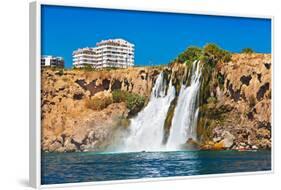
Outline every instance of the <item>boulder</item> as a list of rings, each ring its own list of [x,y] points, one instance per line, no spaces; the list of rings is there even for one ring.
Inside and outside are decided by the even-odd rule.
[[[65,140],[64,147],[66,152],[73,152],[77,150],[77,148],[72,142],[71,144],[71,140],[72,139],[68,138]]]
[[[54,152],[58,150],[58,149],[62,147],[62,144],[57,141],[56,141],[49,146],[49,150],[50,152]]]
[[[229,149],[234,145],[234,141],[235,137],[229,132],[227,131],[223,131],[222,134],[222,136],[217,137],[213,139],[215,141],[212,143],[208,142],[208,144],[213,147],[210,149],[218,150]]]
[[[57,80],[54,84],[54,89],[57,91],[63,90],[67,87],[67,83],[61,79]]]
[[[72,142],[76,144],[82,144],[83,142],[86,138],[87,137],[85,129],[81,128],[82,129],[75,130],[75,132],[72,137]]]
[[[224,145],[225,147],[224,142],[222,139],[221,141],[214,144],[213,149],[216,150],[222,150],[225,148]]]
[[[220,137],[217,137],[213,138],[214,143],[215,142],[218,142],[222,140],[222,137],[218,136]]]

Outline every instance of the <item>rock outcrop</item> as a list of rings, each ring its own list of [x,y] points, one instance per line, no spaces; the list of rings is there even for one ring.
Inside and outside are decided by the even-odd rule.
[[[222,77],[221,84],[219,84],[212,86],[212,91],[208,102],[200,107],[200,116],[198,130],[198,135],[203,145],[202,146],[203,149],[237,149],[239,150],[263,148],[271,148],[271,87],[272,83],[271,78],[271,54],[256,54],[234,54],[230,62],[221,64],[217,74]],[[225,137],[226,132],[228,137]]]
[[[42,123],[42,150],[52,152],[61,152],[84,151],[102,150],[117,140],[119,132],[128,126],[128,114],[130,111],[124,102],[113,102],[112,93],[115,90],[127,91],[147,98],[150,94],[155,79],[162,68],[151,67],[145,68],[116,69],[96,71],[42,69],[42,89],[41,93]]]

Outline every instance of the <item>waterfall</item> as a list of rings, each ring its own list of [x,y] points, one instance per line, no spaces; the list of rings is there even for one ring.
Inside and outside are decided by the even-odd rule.
[[[200,88],[200,78],[201,74],[200,63],[199,61],[195,61],[192,66],[191,75],[191,82],[189,87],[183,84],[181,86],[177,105],[175,109],[174,116],[172,122],[172,126],[170,130],[170,135],[167,142],[167,149],[171,150],[180,149],[181,144],[185,144],[188,139],[196,140],[197,138],[196,130],[198,113],[199,112],[198,103],[199,94]]]
[[[198,140],[196,131],[197,125],[197,119],[199,111],[198,103],[199,97],[201,70],[199,61],[195,61],[192,65],[190,73],[191,80],[189,86],[182,84],[179,94],[176,107],[175,109],[169,136],[166,144],[163,144],[164,130],[164,123],[171,103],[175,97],[175,88],[170,80],[167,92],[166,93],[167,85],[167,81],[165,80],[164,73],[160,73],[157,78],[151,93],[149,102],[143,110],[134,118],[132,118],[128,133],[121,144],[119,151],[127,152],[150,151],[176,150],[180,150],[182,145],[186,143],[188,139]]]
[[[145,108],[140,112],[138,114],[135,118],[131,119],[130,131],[127,138],[123,141],[122,151],[159,151],[165,148],[162,144],[164,133],[164,128],[163,128],[166,116],[171,102],[175,96],[175,89],[170,82],[168,87],[167,94],[165,93],[167,86],[167,82],[165,81],[164,74],[160,73],[157,78],[153,88],[151,94],[149,102]]]

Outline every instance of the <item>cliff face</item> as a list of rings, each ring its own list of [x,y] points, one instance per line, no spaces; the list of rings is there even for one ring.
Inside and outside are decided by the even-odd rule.
[[[241,150],[246,149],[271,148],[271,88],[272,84],[271,77],[271,54],[234,54],[230,62],[225,63],[218,65],[216,74],[210,82],[211,86],[210,91],[210,98],[208,98],[206,103],[202,104],[200,108],[200,115],[198,127],[198,135],[203,145],[202,149],[217,149],[228,148]]]
[[[44,69],[42,73],[42,151],[66,152],[75,151],[94,151],[101,150],[118,143],[124,131],[130,124],[129,118],[137,114],[145,105],[149,97],[156,78],[160,72],[164,70],[165,80],[171,80],[178,97],[182,82],[189,86],[190,80],[190,65],[175,63],[166,68],[156,67],[133,68],[112,70],[92,71],[72,70],[68,71]],[[271,148],[271,62],[271,54],[233,54],[230,61],[218,64],[213,68],[202,62],[202,72],[199,102],[199,113],[197,127],[197,142],[191,139],[187,139],[187,144],[198,146],[202,149],[254,149]],[[175,98],[172,102],[165,120],[163,143],[167,142],[175,108],[180,102]]]
[[[128,115],[131,111],[124,102],[113,102],[112,91],[121,90],[147,98],[150,94],[155,78],[159,73],[162,68],[150,68],[134,68],[113,70],[93,71],[72,70],[68,71],[45,69],[42,70],[42,88],[41,92],[42,122],[42,151],[55,151],[59,152],[70,151],[80,151],[97,150],[102,149],[117,139],[118,133],[124,127],[128,126]],[[103,102],[109,102],[106,104]]]

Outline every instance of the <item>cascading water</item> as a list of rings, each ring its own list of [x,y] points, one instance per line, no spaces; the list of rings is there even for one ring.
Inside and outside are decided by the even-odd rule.
[[[153,87],[149,102],[147,105],[135,118],[131,119],[131,123],[128,134],[123,140],[121,148],[118,150],[126,152],[151,151],[163,151],[170,150],[172,151],[181,149],[181,145],[185,144],[188,139],[196,140],[196,133],[197,119],[199,110],[198,106],[198,102],[200,87],[200,79],[201,75],[200,62],[196,61],[192,64],[191,75],[191,81],[189,86],[182,84],[175,109],[169,136],[166,144],[163,144],[164,130],[164,123],[171,103],[175,97],[175,88],[170,81],[167,92],[165,94],[167,86],[166,87],[167,82],[164,77],[164,73],[160,73],[156,80],[154,87]]]
[[[145,108],[134,118],[131,121],[130,129],[128,137],[124,140],[122,151],[159,151],[165,148],[162,144],[164,133],[164,128],[163,128],[166,116],[171,102],[175,96],[175,89],[170,82],[168,87],[167,94],[165,93],[166,89],[166,82],[164,78],[164,74],[160,73],[156,80],[154,87],[153,87],[149,102]]]
[[[201,74],[200,63],[199,61],[194,61],[192,67],[191,74],[191,81],[190,86],[185,86],[187,85],[182,84],[179,95],[177,105],[175,109],[174,116],[172,122],[172,126],[170,130],[170,134],[167,143],[167,149],[172,150],[176,150],[180,149],[180,146],[186,143],[187,140],[190,139],[197,140],[196,133],[197,119],[199,110],[198,107],[198,100],[200,88],[200,78]]]

